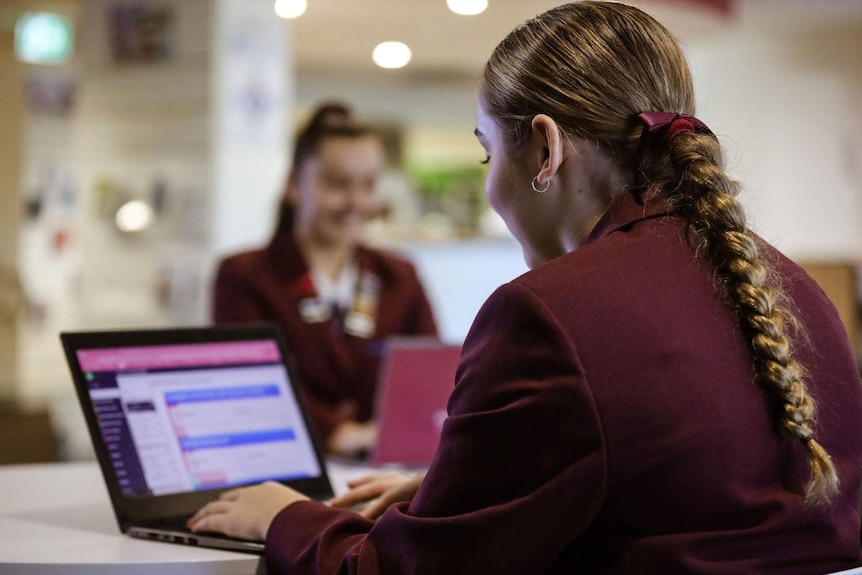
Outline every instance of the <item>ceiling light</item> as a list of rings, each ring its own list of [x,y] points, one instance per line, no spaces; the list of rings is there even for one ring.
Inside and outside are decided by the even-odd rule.
[[[280,17],[287,19],[292,19],[300,16],[307,10],[307,0],[276,0],[274,7],[275,13]]]
[[[32,12],[23,14],[15,24],[15,53],[19,60],[31,63],[49,63],[54,64],[64,62],[70,58],[73,50],[74,36],[73,26],[69,19],[57,14]]]
[[[143,231],[151,224],[153,217],[153,212],[151,208],[147,203],[137,200],[133,200],[122,205],[116,213],[115,218],[116,225],[121,231],[131,233]]]
[[[448,8],[453,12],[460,15],[476,15],[484,12],[488,5],[488,0],[446,0]]]
[[[388,41],[380,44],[374,48],[372,55],[373,61],[379,66],[385,68],[392,69],[404,67],[411,59],[412,53],[409,47],[404,43],[393,41]]]

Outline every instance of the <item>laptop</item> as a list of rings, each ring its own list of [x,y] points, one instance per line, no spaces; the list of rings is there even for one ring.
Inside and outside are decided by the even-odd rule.
[[[454,388],[456,369],[459,361],[461,346],[442,342],[434,338],[418,337],[388,339],[382,363],[375,405],[375,419],[378,429],[378,437],[369,457],[369,462],[375,465],[396,465],[406,467],[424,467],[429,464],[438,445],[443,422],[447,416],[447,405],[449,397]]]
[[[64,333],[60,335],[72,377],[120,530],[133,537],[262,554],[263,543],[234,539],[216,534],[194,534],[185,527],[185,520],[226,489],[268,480],[278,481],[322,501],[334,495],[320,447],[297,392],[297,386],[279,330],[271,324],[174,329]]]

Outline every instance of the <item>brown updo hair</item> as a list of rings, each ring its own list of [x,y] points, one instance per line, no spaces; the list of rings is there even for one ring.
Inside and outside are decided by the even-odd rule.
[[[289,178],[294,180],[305,161],[316,156],[325,141],[332,138],[340,138],[357,139],[365,137],[379,137],[379,133],[372,127],[355,119],[350,108],[346,104],[336,101],[326,101],[318,105],[306,122],[296,135]],[[275,232],[276,236],[293,233],[295,205],[281,197],[279,205],[279,213]]]
[[[508,147],[517,148],[527,140],[533,118],[540,113],[551,116],[565,133],[599,146],[616,164],[622,175],[628,178],[628,191],[661,191],[676,211],[686,218],[688,235],[695,251],[705,255],[716,269],[717,288],[727,297],[752,355],[757,381],[775,407],[777,423],[805,445],[811,472],[805,500],[811,505],[829,501],[837,491],[838,479],[830,456],[814,438],[815,404],[805,385],[805,370],[793,357],[786,325],[798,323],[779,284],[770,280],[769,265],[759,253],[757,238],[748,229],[744,212],[737,198],[740,186],[725,175],[721,146],[712,134],[687,132],[641,151],[638,146],[644,128],[637,115],[644,112],[666,112],[694,115],[694,91],[690,71],[680,45],[667,29],[650,16],[635,7],[614,2],[584,1],[557,6],[516,28],[497,46],[485,67],[479,91],[484,110],[502,127]]]

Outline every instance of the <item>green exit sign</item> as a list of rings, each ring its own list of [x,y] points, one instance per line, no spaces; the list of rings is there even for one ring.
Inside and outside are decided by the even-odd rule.
[[[64,62],[70,58],[73,50],[74,36],[72,22],[67,18],[58,14],[39,12],[30,12],[22,15],[18,20],[15,27],[15,52],[18,59],[24,62],[33,63],[58,64]]]

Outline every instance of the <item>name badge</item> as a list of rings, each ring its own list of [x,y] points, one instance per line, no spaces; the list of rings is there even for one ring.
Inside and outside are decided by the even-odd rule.
[[[378,278],[368,273],[363,273],[359,280],[355,297],[351,308],[347,313],[344,320],[344,329],[346,333],[357,337],[368,338],[373,335],[376,327],[376,315],[378,304],[380,288],[380,283]]]
[[[301,316],[304,321],[311,324],[324,322],[329,320],[332,314],[332,310],[330,306],[315,298],[306,298],[299,301],[298,308]]]

